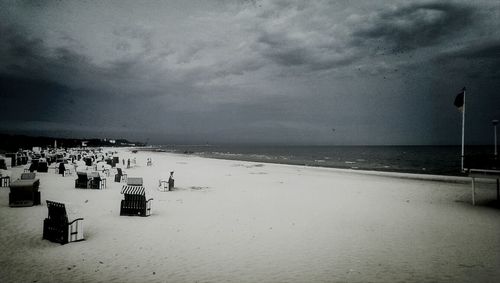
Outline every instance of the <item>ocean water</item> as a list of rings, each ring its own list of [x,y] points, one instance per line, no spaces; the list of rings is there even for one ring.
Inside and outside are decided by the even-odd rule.
[[[163,151],[196,155],[204,157],[227,159],[300,165],[365,170],[444,175],[461,175],[461,146],[455,146],[251,146],[235,145],[227,146],[205,145],[201,146],[189,145],[165,145],[160,147]],[[493,146],[467,146],[465,155],[481,155],[493,153]]]

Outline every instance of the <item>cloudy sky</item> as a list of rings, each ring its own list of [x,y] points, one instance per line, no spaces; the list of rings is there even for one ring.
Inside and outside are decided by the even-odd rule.
[[[0,1],[0,131],[70,137],[121,137],[153,143],[255,143],[288,144],[459,144],[461,139],[461,115],[453,105],[453,100],[463,87],[467,86],[467,143],[493,143],[491,119],[500,119],[500,1],[193,1]]]

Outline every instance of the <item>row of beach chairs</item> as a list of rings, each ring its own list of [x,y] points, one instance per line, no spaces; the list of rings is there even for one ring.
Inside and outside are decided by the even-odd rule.
[[[101,177],[101,175],[97,172],[90,173],[84,172],[77,172],[77,179],[75,179],[75,188],[94,189],[104,189],[106,186],[106,178]]]
[[[70,221],[67,214],[65,204],[63,203],[47,200],[48,216],[44,221],[43,226],[43,238],[51,241],[63,244],[84,240],[83,229],[83,222],[84,218],[77,218]],[[149,216],[151,213],[151,204],[152,198],[146,200],[145,191],[142,178],[129,178],[127,184],[122,187],[121,193],[124,194],[124,198],[121,202],[120,211],[120,215],[137,216]]]
[[[60,202],[46,200],[48,211],[48,216],[43,223],[43,238],[55,242],[63,244],[84,240],[83,231],[83,218],[69,219],[65,204]],[[140,216],[145,217],[151,215],[151,208],[152,198],[146,199],[146,194],[142,178],[127,178],[127,176],[120,168],[116,168],[118,172],[114,179],[121,181],[125,180],[127,184],[122,187],[121,192],[124,196],[120,204],[120,216]],[[39,191],[40,181],[34,172],[26,172],[21,174],[20,179],[10,183],[9,206],[14,207],[40,205],[40,193]],[[85,174],[77,173],[78,177],[75,181],[75,187],[93,188],[100,189],[104,188],[106,179],[101,178],[99,174],[92,176],[86,173]],[[170,183],[173,185],[173,178]]]
[[[98,172],[90,172],[92,173],[84,172],[77,172],[77,179],[75,179],[75,188],[94,189],[102,189],[106,188],[106,178],[101,176]],[[116,182],[120,182],[124,181],[127,182],[127,174],[123,172],[121,168],[116,168],[117,172],[114,181]]]

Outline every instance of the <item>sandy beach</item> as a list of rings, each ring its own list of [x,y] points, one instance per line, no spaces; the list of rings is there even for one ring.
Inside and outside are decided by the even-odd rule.
[[[125,170],[129,177],[143,177],[148,197],[152,197],[152,215],[148,217],[119,216],[122,183],[114,183],[112,177],[107,177],[107,188],[103,190],[74,189],[75,175],[63,177],[52,172],[39,173],[42,205],[22,208],[9,208],[8,203],[9,188],[0,188],[0,282],[396,282],[496,282],[500,275],[500,238],[500,209],[490,204],[497,196],[493,184],[479,183],[476,206],[471,206],[470,183],[456,177],[417,179],[420,176],[377,173],[367,174],[355,171],[201,158],[196,156],[154,152],[140,152],[133,154],[125,149],[119,149],[120,158],[136,158],[138,166]],[[46,199],[65,202],[71,217],[83,217],[85,241],[62,245],[42,239],[43,220],[47,215]],[[175,171],[175,190],[167,192],[158,191],[158,179],[168,178],[170,171]],[[23,167],[11,168],[12,179],[19,178]],[[146,158],[152,158],[154,166],[146,166]]]

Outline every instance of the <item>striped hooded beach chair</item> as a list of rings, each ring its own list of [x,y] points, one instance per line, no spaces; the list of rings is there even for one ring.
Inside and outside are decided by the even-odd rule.
[[[134,185],[128,184],[123,186],[121,192],[125,197],[121,200],[120,213],[121,216],[127,215],[128,216],[149,216],[151,213],[151,204],[152,198],[146,200],[146,196],[145,189],[142,185],[142,178],[136,178],[141,180],[140,184]],[[128,178],[131,179],[136,179],[134,178]]]

